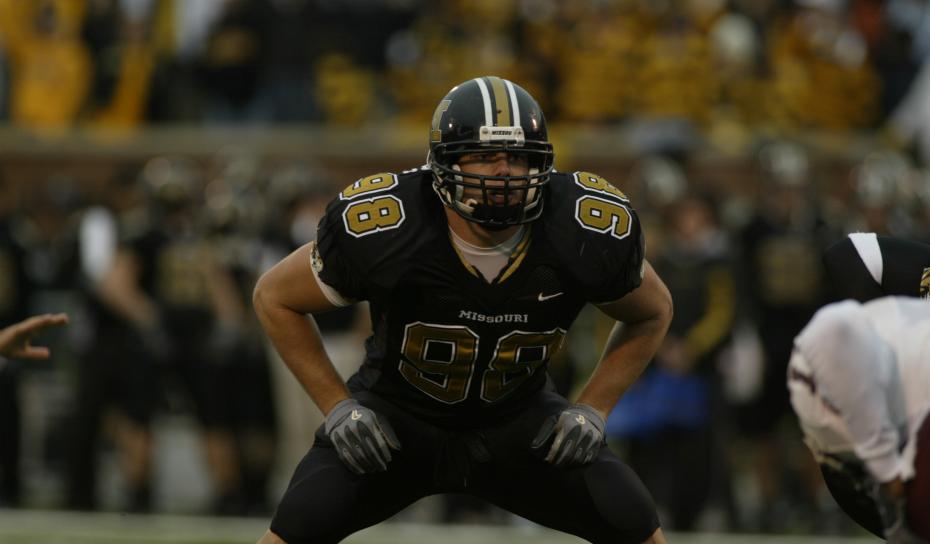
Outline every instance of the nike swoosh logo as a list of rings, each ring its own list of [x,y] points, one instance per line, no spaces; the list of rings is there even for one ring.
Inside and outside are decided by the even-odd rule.
[[[542,302],[559,296],[563,294],[563,292],[559,292],[549,295],[544,295],[543,293],[539,293],[538,297],[538,301]]]

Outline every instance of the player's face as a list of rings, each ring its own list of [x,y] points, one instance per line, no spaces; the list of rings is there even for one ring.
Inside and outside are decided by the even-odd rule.
[[[458,164],[463,173],[476,175],[501,177],[510,176],[524,176],[529,173],[528,156],[522,153],[508,153],[500,151],[490,151],[485,153],[476,153],[464,155],[460,158]],[[514,179],[509,182],[510,191],[499,190],[495,192],[494,188],[505,188],[505,181],[501,179],[485,179],[485,185],[492,189],[488,191],[489,205],[513,205],[522,201],[524,191],[512,189],[527,185],[526,179]],[[483,197],[480,185],[476,182],[473,187],[465,186],[463,200],[473,199],[478,202],[482,201]],[[465,176],[466,181],[471,179]]]

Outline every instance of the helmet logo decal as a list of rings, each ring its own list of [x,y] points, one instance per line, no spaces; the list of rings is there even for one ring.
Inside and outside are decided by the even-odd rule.
[[[451,100],[443,99],[439,104],[434,112],[432,120],[430,138],[432,142],[441,142],[441,130],[440,126],[442,115],[447,111],[451,104]]]

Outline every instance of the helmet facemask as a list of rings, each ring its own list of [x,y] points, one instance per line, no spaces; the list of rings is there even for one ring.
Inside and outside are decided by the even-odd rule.
[[[429,163],[434,174],[434,188],[444,202],[463,218],[480,224],[490,230],[500,230],[512,226],[530,222],[540,217],[544,203],[544,190],[552,170],[552,156],[551,145],[547,142],[518,142],[464,144],[460,142],[436,145],[431,151]],[[459,164],[461,158],[468,155],[495,153],[506,153],[509,161],[512,155],[525,156],[528,169],[525,175],[496,176],[464,172]],[[492,127],[496,130],[508,127]]]

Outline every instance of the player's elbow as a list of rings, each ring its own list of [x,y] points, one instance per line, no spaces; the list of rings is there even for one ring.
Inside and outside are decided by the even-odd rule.
[[[252,293],[252,301],[253,309],[260,319],[267,314],[270,307],[272,298],[271,294],[273,290],[272,282],[269,278],[268,271],[260,276],[256,283]]]
[[[674,303],[671,295],[666,286],[662,284],[660,289],[657,290],[657,294],[654,303],[656,317],[656,321],[660,323],[664,331],[667,331],[674,315]]]
[[[664,309],[662,313],[662,319],[667,330],[670,325],[674,315],[674,304],[671,296],[670,295],[665,299]]]
[[[674,306],[671,294],[667,286],[647,262],[647,268],[643,283],[639,289],[644,289],[643,301],[645,300],[645,306],[651,315],[649,320],[653,323],[657,324],[664,334],[670,325],[674,314]]]

